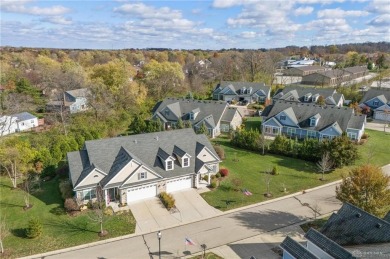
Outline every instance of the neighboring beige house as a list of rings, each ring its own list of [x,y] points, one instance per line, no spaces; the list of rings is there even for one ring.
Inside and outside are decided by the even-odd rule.
[[[156,104],[152,111],[153,114],[152,119],[154,120],[159,119],[164,125],[166,129],[173,127],[175,126],[179,119],[190,122],[196,131],[198,130],[204,122],[209,131],[209,136],[213,138],[221,134],[221,132],[229,132],[230,130],[234,130],[241,125],[243,115],[239,112],[237,108],[229,107],[228,103],[221,101],[198,100],[174,98],[167,98]]]
[[[68,153],[67,158],[69,166],[69,176],[78,200],[84,202],[95,199],[97,191],[102,191],[107,205],[111,202],[125,204],[156,196],[162,192],[170,193],[181,190],[200,187],[203,178],[207,175],[209,185],[211,176],[219,171],[219,165],[221,161],[207,137],[202,134],[197,134],[191,129],[176,130],[135,135],[106,139],[86,141],[82,150]]]

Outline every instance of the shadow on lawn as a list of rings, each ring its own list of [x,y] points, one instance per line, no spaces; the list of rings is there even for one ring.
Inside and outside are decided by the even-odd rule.
[[[0,204],[0,208],[11,208],[18,207],[22,208],[25,206],[23,205],[14,204],[3,202],[1,200]]]
[[[99,233],[99,231],[92,230],[88,225],[88,221],[72,221],[64,219],[65,220],[61,220],[53,221],[43,224],[49,226],[56,228],[62,232],[72,233],[75,235],[86,232],[95,233]]]
[[[23,228],[17,228],[19,229],[14,229],[10,230],[10,231],[15,237],[26,238],[26,230]]]
[[[273,210],[268,210],[264,211],[257,211],[259,212],[245,211],[233,215],[233,218],[237,219],[241,224],[241,225],[246,227],[250,229],[257,229],[261,231],[261,232],[278,231],[280,230],[284,235],[296,234],[296,232],[290,233],[283,228],[287,226],[295,224],[306,220],[306,218],[297,216],[291,213]]]
[[[273,156],[279,158],[276,162],[278,165],[279,166],[293,169],[300,172],[314,174],[312,173],[316,172],[315,164],[313,163],[302,160],[303,159],[285,157],[271,154]],[[291,160],[295,160],[299,161],[299,163],[295,163]]]

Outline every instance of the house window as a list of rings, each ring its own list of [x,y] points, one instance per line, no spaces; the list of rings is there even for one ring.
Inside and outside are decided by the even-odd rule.
[[[165,110],[165,116],[169,116],[170,113],[169,110]]]
[[[29,121],[32,123],[34,123],[34,120]]]
[[[286,116],[285,115],[281,115],[280,118],[280,120],[286,120]]]
[[[293,102],[294,98],[295,97],[290,97],[290,101],[291,99]]]
[[[189,113],[189,118],[190,120],[194,120],[194,113],[190,112],[192,113]]]
[[[264,103],[265,101],[265,97],[261,96],[262,97],[258,97],[258,102],[260,103]]]
[[[308,137],[311,138],[316,138],[316,132],[314,131],[308,131],[307,134]]]
[[[183,167],[188,167],[189,165],[189,158],[183,158]]]
[[[90,200],[96,198],[96,190],[94,189],[90,189],[81,191],[80,190],[81,200]]]
[[[279,129],[274,127],[272,129],[272,134],[276,134],[275,135],[279,134]]]
[[[357,140],[357,134],[356,133],[348,132],[347,135],[351,140]]]
[[[147,179],[147,173],[145,172],[140,172],[139,175],[139,179]]]
[[[379,106],[379,102],[378,101],[374,101],[373,104],[373,106]]]
[[[166,170],[172,170],[173,168],[173,161],[167,161],[166,164]]]
[[[311,127],[316,126],[316,118],[311,118],[310,121],[310,125]]]
[[[287,134],[290,135],[294,135],[296,133],[296,129],[294,128],[287,128]]]

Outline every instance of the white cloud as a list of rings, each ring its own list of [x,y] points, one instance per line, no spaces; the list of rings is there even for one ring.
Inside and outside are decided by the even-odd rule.
[[[377,13],[382,14],[386,13],[389,14],[390,12],[390,4],[388,0],[374,0],[372,1],[371,1],[366,10],[373,13]]]
[[[115,8],[114,7],[114,12],[116,12],[120,13],[124,15],[131,15],[135,16],[139,18],[153,18],[164,19],[164,20],[181,18],[182,16],[181,12],[177,10],[173,10],[167,7],[158,8],[140,3],[135,3],[133,4],[125,4],[119,7]]]
[[[51,23],[54,24],[65,25],[69,25],[73,23],[71,18],[67,18],[60,16],[50,16],[48,17],[47,17],[40,19],[40,21],[45,22]]]
[[[54,16],[61,15],[67,13],[71,11],[70,9],[60,5],[51,6],[51,7],[26,6],[27,3],[32,2],[28,0],[16,1],[12,1],[6,0],[1,2],[1,10],[5,12],[14,13],[18,13],[34,15],[43,16]]]
[[[298,16],[303,15],[307,15],[312,13],[314,9],[314,8],[310,6],[305,6],[307,7],[300,7],[296,9],[295,8],[294,15]]]
[[[256,37],[256,32],[252,31],[245,31],[240,33],[240,37],[246,39],[252,39]]]
[[[321,19],[312,21],[303,26],[306,30],[313,30],[318,32],[319,33],[327,33],[336,34],[340,32],[346,32],[351,30],[351,28],[344,18],[342,19],[339,18],[335,19]]]
[[[384,14],[379,16],[378,16],[373,19],[369,22],[368,21],[368,25],[375,26],[390,26],[390,14]]]
[[[214,0],[212,6],[216,8],[227,8],[235,6],[242,5],[244,2],[244,0]]]
[[[369,15],[369,12],[365,11],[353,10],[346,11],[339,8],[335,8],[337,9],[327,9],[321,10],[317,12],[317,16],[320,18],[342,18],[347,16],[351,16],[360,17]]]

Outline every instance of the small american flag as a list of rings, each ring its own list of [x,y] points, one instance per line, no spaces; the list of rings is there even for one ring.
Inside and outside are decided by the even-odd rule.
[[[244,189],[243,191],[243,195],[244,193],[246,196],[250,196],[253,194],[246,189]]]
[[[185,245],[196,245],[195,242],[194,242],[189,238],[186,237],[185,240]]]

